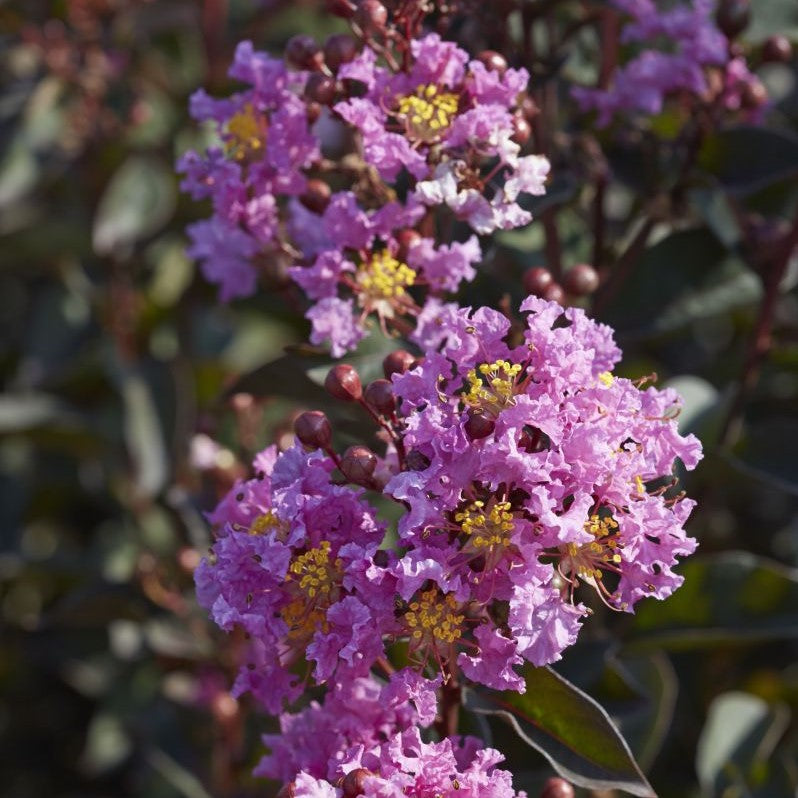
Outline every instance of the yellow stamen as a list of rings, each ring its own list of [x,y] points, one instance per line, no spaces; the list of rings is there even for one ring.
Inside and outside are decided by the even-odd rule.
[[[498,502],[486,511],[483,501],[475,501],[460,512],[455,515],[455,521],[459,523],[464,533],[468,535],[475,548],[484,548],[503,547],[509,545],[514,526],[513,516],[510,511],[511,506],[509,502]]]
[[[394,258],[387,249],[374,254],[370,262],[361,267],[358,274],[357,281],[367,295],[375,299],[392,299],[402,296],[405,292],[406,287],[412,286],[415,282],[417,274],[412,268]]]
[[[244,108],[235,114],[228,120],[226,129],[228,154],[237,160],[241,160],[263,148],[263,136],[262,123],[256,115],[252,104],[246,104]]]
[[[398,115],[404,118],[408,126],[410,135],[423,141],[435,141],[450,126],[453,118],[457,114],[459,101],[457,94],[440,90],[435,84],[418,85],[415,93],[400,98],[397,111]]]
[[[457,613],[458,604],[452,593],[443,595],[437,589],[433,588],[420,594],[419,599],[410,603],[409,608],[404,617],[410,632],[412,641],[419,644],[425,636],[433,643],[437,641],[452,644],[461,637],[461,625],[464,619],[464,614]]]
[[[611,387],[613,384],[615,379],[611,372],[605,371],[606,372],[601,372],[598,376],[599,381],[606,387]]]
[[[496,415],[505,407],[512,404],[516,386],[516,380],[522,369],[521,364],[512,364],[504,360],[498,360],[492,363],[483,363],[476,369],[471,369],[467,375],[469,389],[463,397],[463,401],[467,406]]]

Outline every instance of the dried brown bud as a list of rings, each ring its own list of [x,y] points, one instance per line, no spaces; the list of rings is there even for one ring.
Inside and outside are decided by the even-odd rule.
[[[574,798],[575,792],[573,786],[562,778],[554,778],[547,779],[544,785],[539,798]]]
[[[313,212],[319,214],[323,213],[329,203],[331,194],[331,190],[328,184],[322,180],[316,179],[310,179],[307,183],[306,189],[300,200],[304,206]]]
[[[793,48],[789,39],[785,35],[777,34],[769,37],[764,43],[762,50],[762,58],[764,62],[779,63],[786,63],[791,61],[793,57]]]
[[[338,364],[329,371],[325,380],[325,389],[333,396],[344,401],[357,401],[361,399],[362,395],[362,385],[358,373],[351,365],[345,364]]]
[[[466,433],[471,440],[476,440],[484,438],[491,434],[494,430],[495,426],[495,421],[491,418],[481,413],[471,413],[466,421],[464,427]]]
[[[501,76],[505,73],[508,67],[506,59],[498,52],[491,50],[484,50],[478,54],[477,58],[488,70],[498,72]]]
[[[355,19],[359,26],[367,33],[381,32],[385,30],[388,18],[388,13],[386,7],[378,0],[361,0],[355,13]]]
[[[368,384],[364,392],[364,400],[379,413],[385,416],[390,416],[394,411],[396,407],[396,401],[391,382],[386,379],[378,379]]]
[[[344,798],[356,798],[362,794],[366,777],[371,776],[372,772],[364,768],[358,768],[349,772],[344,778],[341,784]]]
[[[315,70],[320,69],[324,62],[324,58],[321,49],[313,37],[305,34],[299,34],[292,37],[287,43],[285,49],[285,58],[288,63],[298,69],[303,70]]]
[[[324,58],[327,65],[333,72],[337,72],[341,65],[352,61],[358,55],[358,47],[357,43],[353,37],[347,34],[334,34],[327,39],[324,46]]]
[[[309,77],[305,87],[305,97],[310,101],[319,103],[321,105],[331,105],[335,99],[337,92],[335,79],[320,73],[313,73]]]
[[[331,443],[332,433],[330,422],[324,413],[320,411],[307,411],[298,416],[294,423],[294,431],[297,438],[305,445],[314,449],[327,449]]]
[[[722,0],[716,13],[716,21],[719,28],[729,39],[733,39],[741,33],[748,25],[750,21],[750,0]]]
[[[535,267],[526,271],[523,276],[523,286],[526,291],[537,296],[542,296],[545,291],[554,283],[554,279],[551,273],[546,269],[542,267]]]
[[[390,379],[393,374],[402,374],[409,370],[417,359],[411,353],[405,350],[399,349],[388,354],[383,361],[383,369],[386,379]]]
[[[370,484],[372,475],[373,475],[377,465],[377,458],[375,454],[366,447],[359,445],[355,445],[346,450],[341,460],[340,468],[345,477],[352,482],[359,485],[366,485]]]
[[[563,281],[563,287],[566,292],[573,296],[586,296],[595,292],[599,285],[599,279],[598,274],[594,268],[588,264],[577,264],[568,270]]]

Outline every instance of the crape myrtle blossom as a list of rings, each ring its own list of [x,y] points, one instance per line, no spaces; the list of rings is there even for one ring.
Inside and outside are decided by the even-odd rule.
[[[479,741],[471,737],[449,737],[437,742],[424,742],[417,727],[413,727],[395,734],[376,749],[354,753],[341,766],[343,777],[332,782],[303,771],[293,780],[293,795],[308,798],[341,798],[345,795],[359,795],[368,798],[466,798],[526,798],[526,793],[513,790],[511,773],[495,767],[505,759],[497,750],[480,747]],[[350,783],[357,788],[345,792]]]
[[[332,484],[329,478],[333,465],[329,458],[296,447],[277,456],[273,447],[258,455],[254,464],[255,478],[237,482],[208,518],[216,526],[217,540],[196,571],[197,597],[222,629],[242,628],[250,638],[250,661],[242,668],[233,693],[253,692],[271,712],[279,712],[284,700],[293,700],[303,691],[302,678],[291,669],[306,658],[312,665],[313,677],[319,684],[333,678],[355,678],[367,674],[374,661],[384,653],[382,638],[393,631],[393,579],[373,559],[385,530],[357,489]]]
[[[586,610],[580,586],[590,586],[610,608],[630,612],[643,596],[666,597],[683,581],[671,567],[696,547],[682,527],[694,503],[668,492],[676,459],[692,469],[701,457],[700,444],[693,436],[680,436],[675,425],[680,401],[674,391],[645,388],[610,373],[620,356],[609,329],[588,319],[582,311],[531,297],[520,308],[528,316],[523,342],[513,347],[506,342],[511,323],[498,311],[438,305],[436,323],[427,317],[415,335],[427,355],[414,369],[392,378],[405,420],[404,445],[424,467],[397,473],[385,489],[409,508],[397,527],[405,552],[394,566],[399,594],[419,621],[409,624],[411,646],[448,667],[454,661],[470,679],[498,689],[524,689],[513,667],[525,659],[538,666],[555,660],[575,639]]]
[[[301,195],[307,185],[303,170],[320,158],[319,143],[310,128],[306,103],[299,97],[309,73],[288,71],[282,61],[255,50],[249,41],[239,43],[229,74],[249,87],[227,99],[215,100],[199,89],[191,98],[191,113],[195,119],[212,124],[221,143],[202,155],[190,150],[178,161],[178,169],[186,175],[180,187],[195,199],[211,198],[213,218],[189,225],[188,232],[192,242],[188,253],[199,260],[206,278],[219,284],[222,301],[249,295],[255,290],[256,272],[252,262],[255,255],[281,248],[278,198]]]
[[[705,97],[712,93],[708,75],[715,68],[727,73],[732,62],[738,61],[724,80],[723,103],[727,109],[736,110],[740,107],[739,97],[744,83],[759,82],[747,69],[742,58],[731,59],[728,39],[718,28],[714,20],[715,3],[711,0],[688,0],[665,9],[651,0],[612,0],[612,4],[627,17],[621,33],[621,42],[639,48],[637,54],[615,71],[608,89],[577,87],[572,92],[582,109],[597,111],[599,126],[606,126],[616,114],[626,112],[653,115],[661,112],[667,96],[683,90],[697,97]],[[737,103],[732,98],[736,88]],[[734,75],[744,78],[735,82]]]
[[[543,194],[549,161],[538,155],[519,156],[520,148],[516,142],[513,113],[524,94],[530,75],[523,69],[508,69],[502,74],[488,69],[480,60],[470,60],[464,51],[433,33],[411,42],[412,61],[409,69],[394,73],[378,64],[374,52],[366,49],[357,59],[341,68],[339,75],[365,84],[367,94],[337,103],[334,110],[362,133],[364,159],[376,168],[384,179],[392,182],[403,168],[417,181],[414,196],[428,206],[445,204],[481,234],[526,225],[532,217],[516,203],[520,193]],[[504,189],[495,183],[498,176],[506,181]],[[486,174],[484,165],[493,166]]]

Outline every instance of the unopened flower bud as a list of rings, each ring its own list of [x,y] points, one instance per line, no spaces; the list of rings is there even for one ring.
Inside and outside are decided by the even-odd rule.
[[[351,62],[358,55],[358,47],[357,43],[353,37],[347,34],[334,34],[327,39],[324,46],[324,58],[327,65],[333,72],[337,72],[341,65]]]
[[[355,13],[355,19],[359,26],[367,33],[380,32],[384,31],[388,18],[388,13],[386,7],[378,0],[361,0]]]
[[[491,434],[494,430],[495,426],[495,421],[491,418],[481,413],[470,413],[466,421],[464,427],[466,433],[471,440],[476,440],[484,438]]]
[[[751,110],[755,110],[767,102],[768,96],[767,90],[764,85],[758,78],[754,77],[745,84],[741,92],[741,99],[742,107]]]
[[[331,190],[328,184],[322,180],[316,179],[310,179],[307,183],[305,191],[300,198],[301,203],[307,208],[313,212],[319,214],[323,213],[329,203],[331,194]]]
[[[415,230],[410,228],[406,228],[399,231],[396,236],[399,247],[397,254],[399,259],[405,262],[410,249],[415,243],[421,239],[421,235]]]
[[[348,773],[344,778],[342,782],[343,798],[356,798],[363,793],[365,778],[373,774],[368,769],[362,768],[356,768]]]
[[[770,36],[765,42],[762,51],[762,58],[764,62],[777,63],[786,63],[791,61],[793,57],[793,49],[790,41],[786,36],[779,34]]]
[[[359,445],[355,445],[346,450],[341,460],[340,468],[345,477],[352,482],[359,485],[367,485],[371,482],[371,478],[377,466],[377,458],[375,454],[366,447]]]
[[[554,279],[551,273],[546,269],[542,267],[535,267],[526,271],[523,276],[523,285],[526,291],[533,295],[540,296],[554,283]]]
[[[531,126],[525,117],[520,113],[516,113],[513,117],[512,121],[513,133],[511,137],[512,141],[520,145],[524,145],[531,137],[532,130]]]
[[[750,21],[750,0],[721,0],[720,4],[716,13],[716,21],[719,28],[729,39],[733,39],[741,33],[748,25]]]
[[[478,54],[477,59],[490,71],[494,71],[502,75],[506,72],[508,65],[506,59],[498,52],[491,50],[484,50]]]
[[[559,283],[553,282],[543,292],[541,295],[543,299],[563,304],[565,297],[565,293],[562,287]]]
[[[520,104],[520,109],[526,119],[530,122],[536,118],[540,114],[540,109],[534,100],[526,95]]]
[[[308,101],[306,104],[306,113],[308,124],[313,125],[319,118],[321,114],[321,106],[317,103]]]
[[[289,782],[282,787],[277,793],[276,798],[295,798],[296,793],[296,789],[293,782]]]
[[[394,411],[396,407],[396,401],[391,382],[387,379],[378,379],[368,384],[364,392],[364,400],[380,414],[386,416],[390,416]]]
[[[411,368],[416,359],[411,353],[405,350],[399,349],[388,354],[383,361],[383,369],[386,379],[390,379],[393,374],[403,374]]]
[[[329,371],[325,380],[325,389],[334,397],[344,401],[358,401],[362,396],[362,385],[358,373],[351,365],[345,364],[338,364]]]
[[[335,99],[337,91],[335,79],[320,73],[313,73],[309,77],[305,87],[305,97],[310,101],[319,103],[321,105],[331,105]]]
[[[539,798],[574,798],[575,792],[573,786],[568,782],[561,778],[554,777],[547,780],[544,785]]]
[[[325,449],[329,447],[332,436],[332,432],[330,422],[324,413],[320,411],[306,411],[297,417],[294,423],[294,431],[297,438],[305,445],[314,449]]]
[[[324,59],[321,49],[313,37],[305,34],[299,34],[292,37],[285,46],[285,58],[288,63],[298,69],[303,70],[316,70],[322,67]]]
[[[595,292],[599,285],[599,279],[598,274],[594,268],[588,264],[577,264],[568,270],[563,281],[563,287],[566,292],[573,296],[586,296]]]
[[[374,563],[377,567],[384,568],[388,566],[390,560],[388,552],[384,549],[378,549],[374,554],[372,559]]]
[[[349,0],[326,0],[326,10],[333,15],[347,19],[352,17],[355,12],[355,4]]]
[[[550,447],[550,439],[543,431],[538,428],[531,425],[525,425],[520,436],[518,443],[518,448],[523,450],[530,454],[548,450]]]

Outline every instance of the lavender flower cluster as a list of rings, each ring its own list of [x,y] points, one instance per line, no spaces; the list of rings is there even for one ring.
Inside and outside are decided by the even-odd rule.
[[[529,75],[494,58],[475,59],[434,32],[402,35],[364,1],[372,16],[353,25],[361,41],[333,36],[323,50],[307,37],[292,39],[285,62],[239,44],[230,74],[248,88],[221,101],[198,91],[191,103],[195,118],[213,123],[221,144],[202,155],[190,151],[181,160],[185,191],[212,202],[213,216],[190,227],[191,251],[225,299],[252,294],[269,265],[282,264],[310,302],[311,343],[328,343],[335,358],[357,346],[371,316],[389,333],[404,336],[417,351],[398,350],[385,358],[385,377],[364,387],[352,366],[334,366],[325,384],[333,397],[360,404],[377,424],[385,447],[381,456],[360,445],[336,452],[330,421],[318,410],[298,416],[295,444],[282,452],[271,446],[254,458],[251,478],[238,480],[209,516],[216,540],[195,574],[199,601],[223,630],[244,630],[248,648],[232,693],[250,693],[280,721],[281,734],[263,737],[269,750],[255,773],[284,782],[288,795],[331,798],[516,796],[509,773],[496,767],[503,757],[474,738],[461,738],[442,715],[442,696],[468,682],[497,690],[525,691],[524,668],[556,662],[575,641],[597,603],[630,614],[642,598],[667,598],[683,581],[672,568],[697,545],[683,530],[694,503],[676,489],[677,462],[692,470],[701,458],[700,443],[677,429],[678,395],[613,374],[621,355],[609,328],[590,319],[583,310],[530,296],[517,311],[464,308],[448,300],[483,258],[479,236],[531,222],[518,198],[544,193],[549,164],[543,156],[521,153],[529,132],[523,111]],[[619,71],[612,91],[581,94],[584,106],[597,108],[605,121],[620,107],[655,112],[675,85],[702,91],[703,64],[724,62],[726,39],[707,24],[707,3],[657,14],[651,2],[615,2],[633,17],[623,35],[636,43],[668,35],[681,41],[680,65],[641,91],[652,55]],[[472,228],[467,240],[443,243],[438,223],[448,215]],[[376,509],[376,497],[398,507],[399,522],[390,529]],[[321,697],[296,711],[297,702],[313,690]]]

